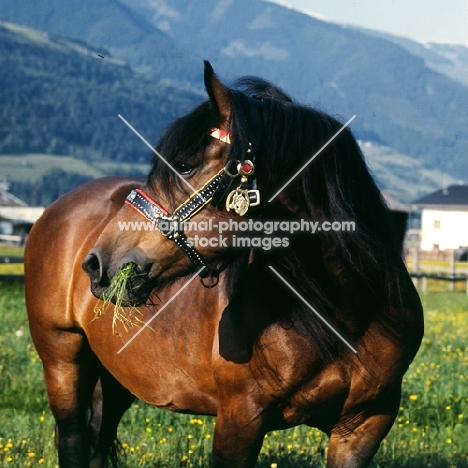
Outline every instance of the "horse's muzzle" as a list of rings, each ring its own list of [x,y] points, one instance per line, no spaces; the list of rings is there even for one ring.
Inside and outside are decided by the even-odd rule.
[[[147,273],[144,272],[150,268],[141,258],[126,259],[119,267],[115,269],[116,273],[127,265],[132,265],[132,272],[127,279],[124,294],[118,298],[108,291],[109,287],[112,286],[112,277],[114,276],[109,274],[109,269],[99,249],[92,249],[82,263],[82,267],[90,280],[92,294],[99,299],[104,299],[109,300],[115,304],[117,298],[120,302],[121,306],[135,306],[145,304],[149,296],[154,285],[150,284]]]

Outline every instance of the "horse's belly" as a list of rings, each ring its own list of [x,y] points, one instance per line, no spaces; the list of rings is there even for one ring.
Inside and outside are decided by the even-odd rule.
[[[152,323],[152,329],[146,328],[136,336],[141,328],[137,327],[126,332],[119,326],[113,334],[111,312],[90,323],[87,332],[88,339],[93,350],[104,366],[115,378],[138,398],[152,405],[174,411],[207,414],[217,414],[217,389],[212,372],[211,361],[211,343],[206,340],[202,341],[199,336],[193,335],[189,338],[183,333],[173,329],[168,331],[167,322]]]

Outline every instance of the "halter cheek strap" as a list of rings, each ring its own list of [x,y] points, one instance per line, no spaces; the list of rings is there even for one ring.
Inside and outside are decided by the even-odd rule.
[[[255,155],[259,149],[262,138],[263,130],[260,100],[244,96],[248,109],[248,119],[252,134],[250,143],[243,161],[231,161],[219,173],[214,176],[199,190],[178,206],[172,215],[140,189],[133,190],[128,196],[125,203],[134,209],[157,227],[161,234],[170,239],[186,254],[194,265],[198,268],[202,283],[206,287],[214,287],[218,283],[219,271],[208,268],[206,262],[186,236],[184,232],[184,224],[210,203],[222,209],[225,204],[227,211],[232,210],[242,216],[247,212],[250,206],[257,206],[260,202],[260,195],[256,185],[256,178],[252,177],[255,171]],[[227,144],[231,144],[231,136],[228,132],[215,127],[211,132],[211,136]],[[203,280],[209,277],[213,279],[208,285]]]
[[[230,161],[224,169],[225,173],[219,184],[219,186],[212,198],[211,204],[218,207],[219,210],[226,208],[227,212],[232,210],[237,214],[241,216],[246,214],[250,207],[256,206],[260,204],[260,193],[257,187],[257,180],[253,176],[255,171],[256,155],[259,151],[263,136],[262,100],[243,95],[242,97],[245,101],[245,107],[247,110],[246,117],[250,134],[249,145],[241,161]],[[217,128],[213,128],[211,132],[211,136],[230,145],[232,137],[227,131]]]

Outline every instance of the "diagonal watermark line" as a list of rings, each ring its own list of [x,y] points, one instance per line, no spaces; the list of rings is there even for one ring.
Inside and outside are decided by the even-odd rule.
[[[143,326],[133,335],[131,339],[124,344],[118,351],[117,354],[119,354],[148,326],[183,290],[194,280],[205,267],[204,266],[198,270],[196,274],[195,274],[164,304]]]
[[[138,137],[158,156],[177,176],[194,192],[198,192],[174,167],[154,148],[135,128],[120,114],[118,114],[118,116]],[[206,203],[206,199],[202,195],[198,194],[196,195],[201,197],[204,203]]]
[[[300,298],[312,311],[333,333],[342,340],[344,344],[348,346],[356,355],[358,351],[333,327],[328,321],[324,319],[316,309],[307,302],[305,298],[301,295],[271,266],[268,267],[282,280],[282,282],[285,284],[296,294],[296,296]]]
[[[356,117],[355,115],[349,119],[336,134],[332,137],[312,156],[293,176],[267,201],[270,202],[274,199],[301,173],[320,153],[350,124]]]

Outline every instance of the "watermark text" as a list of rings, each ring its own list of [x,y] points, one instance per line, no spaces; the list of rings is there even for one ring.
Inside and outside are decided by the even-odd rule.
[[[249,219],[245,220],[221,220],[217,221],[211,219],[199,221],[176,222],[169,220],[160,220],[158,225],[148,221],[118,221],[119,231],[150,232],[169,231],[173,229],[185,233],[189,244],[196,248],[227,248],[231,247],[244,248],[261,248],[266,251],[275,248],[287,248],[290,244],[290,236],[299,233],[303,233],[312,235],[322,232],[338,231],[351,232],[355,231],[356,226],[354,221],[318,221],[302,220],[265,221]]]

